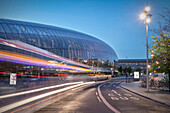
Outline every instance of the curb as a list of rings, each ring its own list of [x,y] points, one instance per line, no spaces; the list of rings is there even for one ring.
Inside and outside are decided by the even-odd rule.
[[[120,87],[128,91],[140,96],[155,102],[165,105],[169,107],[170,107],[170,105],[166,103],[153,99],[143,95],[134,91],[124,87],[120,85]]]

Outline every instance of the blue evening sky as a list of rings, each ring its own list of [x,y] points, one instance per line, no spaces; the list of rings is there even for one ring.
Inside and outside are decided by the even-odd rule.
[[[146,39],[145,26],[143,21],[139,20],[139,14],[143,12],[144,8],[148,2],[151,7],[151,11],[152,17],[149,26],[151,28],[150,26],[154,27],[159,19],[158,15],[161,13],[162,8],[170,6],[170,0],[0,0],[0,18],[5,18],[25,21],[34,22],[62,27],[74,30],[88,34],[93,36],[105,42],[111,46],[115,51],[120,59],[123,58],[136,58],[138,59],[142,58],[146,58]],[[149,45],[152,43],[151,38],[152,33],[149,31]]]

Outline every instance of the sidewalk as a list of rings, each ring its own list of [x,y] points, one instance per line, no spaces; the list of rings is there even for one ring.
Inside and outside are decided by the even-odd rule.
[[[127,83],[123,83],[122,82],[121,87],[137,94],[144,97],[157,102],[163,104],[164,104],[170,107],[170,92],[166,91],[153,90],[149,89],[149,93],[147,93],[147,89],[145,88],[138,87],[140,86],[140,82],[139,81],[137,82]]]

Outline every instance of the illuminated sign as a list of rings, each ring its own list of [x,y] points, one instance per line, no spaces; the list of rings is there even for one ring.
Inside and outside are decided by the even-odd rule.
[[[134,72],[134,77],[135,79],[139,79],[139,72],[135,71],[137,72]]]
[[[10,73],[10,85],[16,85],[17,76],[16,73]]]

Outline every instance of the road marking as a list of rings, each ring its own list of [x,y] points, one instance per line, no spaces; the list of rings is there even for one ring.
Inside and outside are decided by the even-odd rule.
[[[97,91],[96,93],[96,97],[98,95]]]
[[[116,94],[119,96],[121,96],[121,94]]]
[[[116,94],[118,93],[114,90],[111,90]]]
[[[119,98],[115,97],[115,100],[119,100]]]
[[[112,94],[108,94],[108,96],[115,96]]]
[[[125,94],[123,95],[130,96],[131,96],[131,94]]]
[[[127,96],[126,98],[125,96],[124,99],[128,100]]]
[[[134,100],[139,100],[139,98],[135,97],[129,97]]]
[[[112,97],[111,98],[112,100],[116,100]]]
[[[126,97],[120,97],[120,99],[124,100],[128,100],[128,98]]]
[[[124,100],[123,96],[122,98],[121,96],[120,99]]]
[[[115,95],[111,94],[109,95],[113,96]]]
[[[119,100],[119,98],[115,97],[111,97],[112,100]]]
[[[53,91],[43,94],[29,98],[21,101],[10,104],[0,108],[0,111],[3,112],[7,111],[11,109],[15,108],[28,103],[42,98],[52,95],[58,93],[68,90],[73,88],[87,84],[93,83],[95,82],[84,82],[86,83],[77,84],[72,86],[68,86],[68,87]]]
[[[101,100],[98,95],[97,97],[99,101],[100,103],[101,101]]]
[[[46,87],[33,90],[23,92],[11,94],[6,95],[2,96],[0,96],[0,99],[7,98],[15,96],[17,96],[30,93],[41,91],[43,90],[55,88],[68,85],[77,84],[82,83],[84,82],[75,82],[71,83],[66,83],[53,86]]]
[[[101,92],[100,87],[104,84],[100,84],[102,85],[98,86],[98,92],[99,96],[106,106],[112,110],[112,111],[116,113],[120,113],[120,112],[109,104],[103,96]]]

